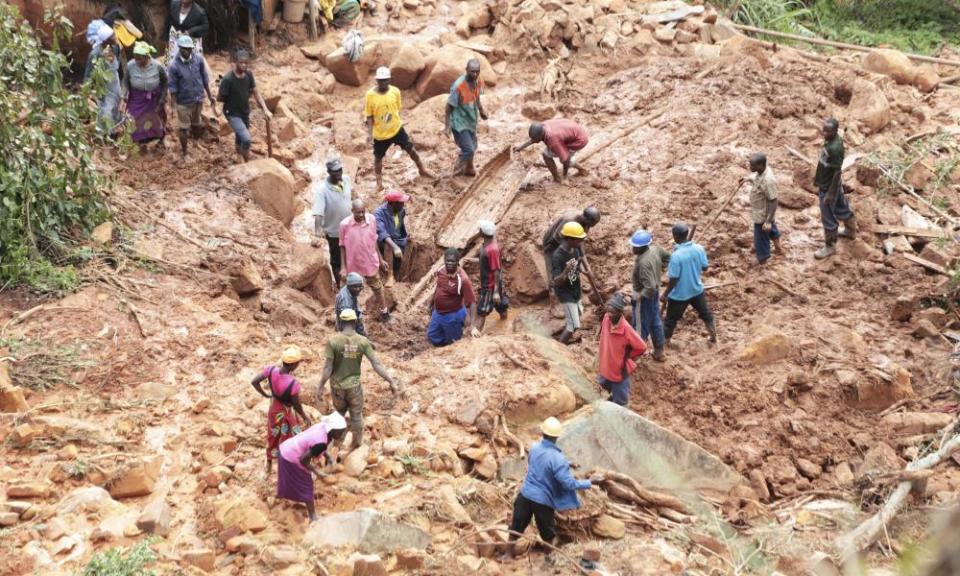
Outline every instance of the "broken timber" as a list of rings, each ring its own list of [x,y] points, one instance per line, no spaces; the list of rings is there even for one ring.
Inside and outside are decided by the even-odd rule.
[[[874,225],[873,233],[898,236],[900,235],[921,238],[926,238],[937,239],[946,237],[944,231],[938,228],[928,229],[913,228],[901,226]]]
[[[920,257],[910,254],[905,253],[901,255],[906,259],[922,266],[932,271],[946,276],[950,276],[950,273],[945,270],[942,266]]]

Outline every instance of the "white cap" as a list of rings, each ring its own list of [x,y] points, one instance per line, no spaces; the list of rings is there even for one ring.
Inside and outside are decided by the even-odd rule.
[[[338,412],[334,411],[334,412],[321,418],[321,422],[325,424],[328,431],[333,430],[345,429],[347,425],[345,418]]]
[[[377,68],[375,75],[375,80],[387,80],[391,79],[391,73],[389,67],[382,66]]]
[[[478,220],[478,227],[481,233],[487,236],[493,236],[496,231],[496,226],[494,222],[487,220]]]

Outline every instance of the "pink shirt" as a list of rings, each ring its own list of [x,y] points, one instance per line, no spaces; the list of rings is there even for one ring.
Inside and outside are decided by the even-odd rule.
[[[282,373],[279,367],[273,366],[266,366],[263,370],[263,376],[269,380],[273,397],[280,397],[291,383],[293,383],[290,389],[290,394],[291,398],[299,394],[301,386],[292,374],[288,374]]]
[[[633,371],[636,365],[634,359],[644,354],[647,348],[645,343],[627,321],[626,316],[622,315],[620,320],[616,327],[612,325],[609,314],[605,314],[602,323],[600,335],[598,356],[599,360],[598,372],[605,379],[612,382],[620,382]]]
[[[299,434],[288,439],[280,444],[279,451],[282,457],[287,461],[305,470],[307,469],[300,464],[300,460],[314,445],[328,443],[328,435],[325,422],[320,422],[312,426]]]
[[[341,221],[339,231],[339,240],[340,246],[344,247],[346,259],[344,265],[346,273],[355,272],[365,277],[371,277],[378,274],[380,262],[377,243],[377,233],[375,219],[372,214],[366,213],[364,224],[358,224],[352,214]]]
[[[582,149],[588,144],[588,132],[573,120],[560,118],[548,120],[543,123],[545,133],[544,142],[548,149],[562,162],[568,161],[571,153]]]

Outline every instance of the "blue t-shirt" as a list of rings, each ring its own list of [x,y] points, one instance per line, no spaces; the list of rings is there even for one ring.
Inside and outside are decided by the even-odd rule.
[[[677,284],[669,294],[668,299],[681,301],[691,299],[699,295],[705,290],[701,278],[702,270],[708,266],[708,260],[704,248],[690,240],[676,246],[673,251],[668,266],[668,278],[673,279],[678,279]]]

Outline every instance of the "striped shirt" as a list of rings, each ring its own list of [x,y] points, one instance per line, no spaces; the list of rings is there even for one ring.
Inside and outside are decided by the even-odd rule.
[[[777,193],[776,178],[772,169],[768,166],[762,173],[757,175],[753,182],[750,192],[751,219],[754,224],[762,224],[766,222],[768,216],[770,201],[777,199]]]

